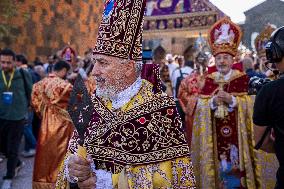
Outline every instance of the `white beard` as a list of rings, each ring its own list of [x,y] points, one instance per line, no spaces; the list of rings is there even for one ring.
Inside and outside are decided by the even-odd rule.
[[[116,91],[114,87],[110,87],[103,89],[99,87],[97,87],[96,92],[96,96],[98,96],[100,98],[105,98],[109,99],[113,97],[117,94],[117,89]]]

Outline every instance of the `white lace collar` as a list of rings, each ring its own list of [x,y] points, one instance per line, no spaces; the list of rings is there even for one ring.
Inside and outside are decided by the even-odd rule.
[[[142,85],[142,79],[139,77],[133,84],[123,91],[119,93],[114,97],[110,98],[110,99],[112,103],[112,108],[116,110],[122,107],[130,101],[139,91]]]
[[[231,78],[233,72],[232,68],[225,76],[224,74],[224,80],[227,81]],[[220,76],[220,72],[218,72],[218,78]]]

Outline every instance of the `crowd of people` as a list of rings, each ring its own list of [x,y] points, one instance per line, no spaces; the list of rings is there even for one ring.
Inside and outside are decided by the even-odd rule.
[[[165,61],[159,62],[161,69],[161,79],[166,93],[174,96],[177,108],[181,117],[186,135],[188,144],[191,148],[194,171],[196,178],[197,185],[202,188],[273,188],[276,181],[276,174],[279,183],[282,183],[281,168],[278,171],[279,163],[275,155],[271,153],[272,146],[268,148],[260,145],[256,149],[262,148],[265,152],[258,150],[249,151],[259,144],[260,138],[270,134],[264,134],[263,127],[252,126],[253,124],[267,126],[261,118],[267,110],[268,104],[265,108],[261,104],[267,103],[259,100],[254,104],[255,97],[264,85],[279,78],[279,70],[276,64],[271,64],[276,61],[267,60],[267,44],[271,35],[278,29],[275,26],[268,24],[263,30],[255,41],[256,53],[235,48],[239,45],[241,32],[238,26],[225,17],[212,27],[209,33],[221,30],[222,25],[229,25],[234,33],[234,38],[230,39],[229,35],[222,38],[222,34],[217,38],[214,36],[209,36],[209,44],[212,51],[212,56],[208,52],[198,51],[196,52],[194,61],[184,60],[184,57],[177,55],[174,57],[170,54],[167,55]],[[240,183],[240,179],[246,180],[246,184]],[[281,188],[281,184],[275,188]],[[281,59],[276,60],[280,63]]]
[[[284,29],[267,25],[255,42],[256,54],[241,52],[238,48],[241,41],[242,31],[239,26],[226,17],[219,20],[210,29],[208,38],[211,54],[197,50],[194,55],[194,60],[187,60],[182,56],[168,54],[162,62],[143,60],[142,51],[142,24],[146,3],[123,1],[117,4],[107,1],[95,48],[87,51],[82,59],[70,45],[46,58],[46,64],[39,58],[32,62],[28,61],[25,55],[15,53],[12,49],[5,48],[0,51],[0,94],[0,164],[6,158],[6,171],[1,189],[10,189],[24,163],[19,156],[28,157],[35,156],[32,185],[34,189],[95,189],[133,189],[163,188],[242,189],[280,189],[284,188],[283,153],[281,149],[283,142],[283,89],[282,85],[284,68]],[[123,18],[112,13],[124,10],[136,10]],[[116,27],[117,20],[124,23],[126,27]],[[18,155],[22,140],[24,140],[24,150]]]
[[[59,91],[56,97],[52,96],[45,96],[60,88],[64,89],[64,85],[69,86],[69,90],[64,92],[69,94],[76,78],[79,74],[85,81],[89,77],[93,65],[90,56],[91,51],[86,51],[84,58],[78,57],[76,53],[71,47],[67,46],[62,50],[53,55],[47,56],[45,64],[38,57],[34,62],[29,62],[24,54],[16,54],[10,49],[2,49],[0,54],[1,58],[1,68],[2,76],[0,80],[2,99],[0,107],[1,114],[0,118],[2,122],[0,127],[1,151],[3,153],[0,157],[0,164],[7,157],[7,171],[2,188],[9,188],[11,181],[18,173],[20,169],[24,167],[24,162],[20,160],[18,154],[23,135],[24,145],[23,151],[19,154],[25,158],[33,157],[37,153],[34,171],[42,175],[43,170],[50,172],[55,168],[59,167],[60,160],[54,165],[56,159],[50,158],[48,154],[60,154],[59,148],[51,148],[49,139],[56,145],[60,144],[63,146],[61,156],[64,156],[66,152],[66,147],[73,131],[73,127],[62,120],[57,121],[63,117],[67,117],[67,112],[63,115],[51,112],[59,117],[52,120],[52,114],[48,114],[50,111],[59,110],[57,106],[63,99],[55,103],[55,107],[51,106],[56,98],[64,98],[63,91]],[[47,83],[56,83],[56,86],[46,85],[47,89],[40,88]],[[45,160],[49,160],[51,164],[51,168],[47,169]],[[68,95],[65,99],[65,105],[61,108],[66,109],[68,102]],[[50,153],[47,149],[55,150]],[[52,180],[56,179],[56,172]],[[37,177],[34,173],[35,182]],[[62,133],[59,136],[60,128]],[[65,126],[66,130],[61,129]],[[41,150],[45,152],[42,155]],[[58,140],[57,144],[55,139]]]

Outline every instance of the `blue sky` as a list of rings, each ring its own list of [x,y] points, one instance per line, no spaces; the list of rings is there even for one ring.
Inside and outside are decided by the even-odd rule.
[[[265,1],[266,0],[210,0],[212,3],[220,9],[226,14],[231,17],[232,21],[239,23],[239,22],[243,22],[245,21],[245,17],[243,13],[244,12],[249,9]]]

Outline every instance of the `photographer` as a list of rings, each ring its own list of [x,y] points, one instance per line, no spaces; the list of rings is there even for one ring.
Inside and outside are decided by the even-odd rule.
[[[276,67],[281,73],[278,79],[267,84],[263,86],[257,95],[254,106],[254,112],[253,119],[255,126],[254,125],[255,140],[260,148],[265,151],[271,153],[275,152],[280,165],[277,174],[277,183],[275,189],[284,189],[284,151],[280,149],[283,148],[284,144],[284,73],[284,27],[281,27],[273,33],[271,38],[266,47],[266,54],[268,62],[275,63]]]

